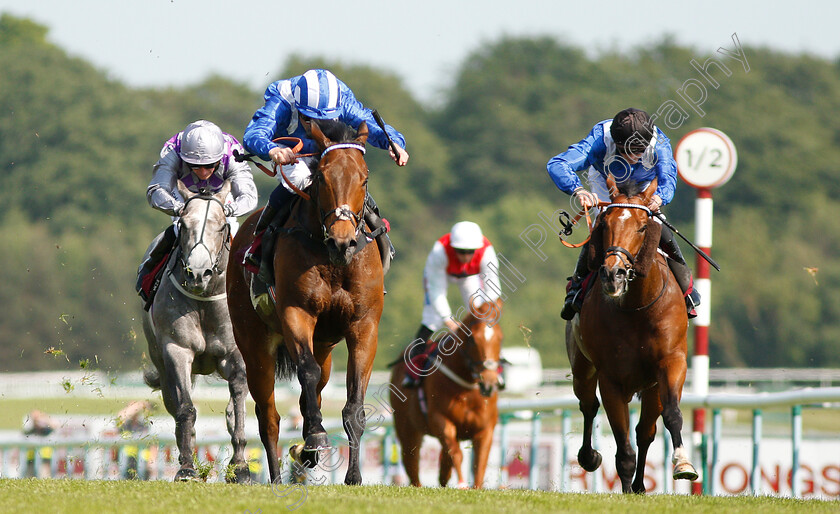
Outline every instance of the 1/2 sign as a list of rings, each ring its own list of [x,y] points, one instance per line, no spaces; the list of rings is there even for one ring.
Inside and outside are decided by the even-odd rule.
[[[679,175],[688,184],[699,189],[706,189],[718,187],[726,183],[731,177],[737,165],[737,153],[734,145],[728,136],[716,129],[710,128],[701,128],[692,131],[685,135],[679,142],[675,150],[675,159],[677,163]]]

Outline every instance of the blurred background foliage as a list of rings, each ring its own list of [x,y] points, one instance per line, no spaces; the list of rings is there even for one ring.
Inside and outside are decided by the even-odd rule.
[[[727,133],[737,146],[740,163],[730,183],[715,191],[714,255],[724,271],[713,275],[711,366],[840,367],[840,266],[839,182],[836,164],[840,159],[840,62],[745,46],[749,69],[722,54],[704,55],[665,38],[651,47],[589,57],[581,50],[551,38],[504,38],[478,48],[462,62],[442,104],[430,108],[414,98],[396,75],[386,70],[295,56],[278,65],[274,80],[317,67],[331,68],[367,106],[375,107],[406,136],[411,159],[407,168],[396,168],[384,152],[370,151],[371,191],[391,224],[398,257],[386,281],[388,292],[375,368],[382,369],[410,341],[418,325],[422,303],[422,268],[432,243],[460,219],[475,220],[523,280],[510,271],[503,325],[508,346],[528,344],[540,350],[545,366],[567,366],[560,313],[566,281],[578,252],[562,247],[544,219],[569,206],[569,198],[554,187],[545,171],[546,161],[586,135],[593,124],[630,105],[654,112],[667,100],[679,102],[689,117],[679,128],[664,129],[674,144],[691,129],[709,125]],[[88,360],[109,371],[139,368],[145,348],[140,321],[141,304],[133,289],[137,265],[151,239],[169,223],[168,217],[148,207],[144,193],[163,142],[194,119],[209,118],[238,139],[263,97],[232,77],[211,76],[199,84],[163,89],[135,89],[108,78],[107,73],[47,42],[47,29],[26,19],[2,14],[0,28],[0,188],[5,194],[0,216],[0,236],[4,242],[0,270],[0,371],[66,369]],[[709,68],[720,87],[709,86],[701,117],[676,93],[686,80],[702,78],[690,62],[705,63],[710,57],[727,66]],[[693,237],[694,190],[682,183],[666,213],[688,237]],[[276,182],[254,168],[262,205]],[[695,255],[684,245],[685,256],[693,263]],[[343,368],[341,349],[335,365]]]

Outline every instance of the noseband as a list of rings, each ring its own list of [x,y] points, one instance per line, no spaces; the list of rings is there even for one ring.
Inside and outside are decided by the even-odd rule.
[[[629,251],[622,247],[618,246],[612,246],[605,249],[604,260],[614,255],[618,258],[626,272],[625,278],[625,282],[628,283],[635,279],[636,273],[634,269],[636,257],[632,255]],[[632,208],[642,210],[650,217],[653,213],[647,207],[642,205],[629,203],[613,203],[608,205],[604,208],[604,212],[612,208]]]
[[[362,207],[358,213],[354,212],[345,205],[341,205],[333,210],[326,212],[322,210],[319,203],[317,207],[321,218],[320,220],[323,238],[325,245],[330,238],[330,231],[333,225],[339,221],[345,220],[350,221],[354,224],[355,232],[355,238],[357,241],[364,226],[363,221],[367,204],[364,200]],[[331,151],[339,149],[356,149],[361,151],[364,156],[366,150],[364,145],[353,143],[341,143],[328,146],[322,153],[320,159],[323,160],[324,156]],[[368,187],[367,181],[365,181],[364,187],[366,200]],[[327,220],[331,215],[336,217],[331,223],[327,224]],[[323,172],[319,167],[317,174],[323,176]],[[317,175],[313,181],[317,188]],[[317,204],[317,192],[314,196]]]
[[[204,239],[211,202],[216,202],[224,212],[224,207],[221,201],[212,196],[197,195],[190,198],[185,202],[184,207],[192,201],[198,199],[203,200],[207,202],[207,207],[204,215],[203,222],[198,240],[186,255],[181,255],[180,259],[182,268],[185,274],[189,273],[191,269],[188,262],[193,251],[200,246],[203,246],[209,255],[213,255],[204,241]],[[220,265],[223,253],[225,249],[229,249],[228,245],[230,230],[230,223],[225,223],[223,230],[227,233],[224,236],[223,243],[218,253],[211,269],[215,275],[221,275],[224,271]],[[178,221],[183,229],[183,219]]]

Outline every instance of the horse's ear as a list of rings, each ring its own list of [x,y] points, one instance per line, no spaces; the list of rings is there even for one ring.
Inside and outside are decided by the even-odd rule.
[[[185,186],[181,180],[177,180],[176,185],[177,190],[185,202],[191,197],[195,195]]]
[[[312,138],[316,143],[320,149],[320,150],[324,150],[332,143],[324,134],[315,120],[310,123],[310,134]]]
[[[593,229],[588,244],[588,267],[590,271],[595,271],[599,269],[603,263],[604,258],[603,253],[603,222],[598,222]]]
[[[365,145],[369,134],[367,123],[364,121],[362,121],[357,130],[357,136],[354,142],[361,145]]]
[[[612,174],[608,172],[606,179],[606,183],[607,189],[609,193],[611,201],[615,202],[616,197],[620,194],[615,180]]]
[[[655,260],[657,250],[661,236],[662,225],[651,217],[648,221],[643,244],[636,257],[634,269],[637,275],[644,277],[646,276]]]
[[[657,188],[658,184],[658,177],[654,177],[654,179],[650,182],[648,186],[640,195],[643,199],[645,205],[647,205],[655,192]]]

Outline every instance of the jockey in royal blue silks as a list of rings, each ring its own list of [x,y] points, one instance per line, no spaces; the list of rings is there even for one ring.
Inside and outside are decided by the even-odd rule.
[[[570,146],[568,150],[552,158],[547,164],[548,174],[559,189],[572,196],[579,202],[581,208],[595,207],[600,199],[606,200],[610,198],[606,185],[607,172],[612,174],[620,190],[633,186],[642,191],[655,178],[659,179],[657,188],[647,207],[654,211],[669,203],[674,196],[677,179],[677,169],[669,140],[661,130],[654,125],[646,112],[638,109],[628,108],[618,113],[614,118],[598,122],[583,140]],[[700,296],[694,288],[691,272],[670,229],[663,224],[659,247],[668,255],[668,263],[685,295],[688,317],[696,317],[695,307],[700,304]],[[579,310],[583,301],[583,294],[579,294],[583,280],[588,273],[587,260],[587,245],[583,246],[570,281],[561,317],[570,321]],[[575,173],[587,170],[587,188]]]
[[[402,167],[407,163],[409,156],[405,149],[405,138],[390,125],[385,125],[387,135],[376,122],[370,109],[365,108],[356,98],[348,86],[327,70],[313,69],[299,76],[277,81],[269,85],[264,94],[265,104],[253,116],[245,131],[243,142],[246,149],[253,154],[282,166],[282,172],[301,191],[311,184],[311,166],[318,162],[316,157],[295,158],[292,148],[271,141],[279,137],[289,136],[301,139],[304,145],[302,153],[319,152],[316,144],[307,134],[309,119],[337,120],[357,129],[363,121],[367,123],[369,134],[367,142],[380,149],[388,149],[393,160]],[[261,258],[272,255],[274,237],[266,237],[263,233],[269,226],[280,227],[288,215],[295,194],[278,173],[276,177],[280,183],[272,193],[255,229],[256,236],[251,248],[245,254],[245,263],[260,268],[259,276],[269,283],[271,275],[269,258]],[[366,223],[373,229],[385,226],[374,200],[367,195]],[[387,267],[394,250],[385,231],[379,238],[380,248],[383,252],[383,264]],[[388,137],[395,143],[396,154],[389,148]]]
[[[139,267],[136,288],[139,294],[148,301],[149,283],[144,288],[144,279],[161,264],[164,257],[169,254],[177,239],[177,221],[185,202],[177,189],[177,180],[181,181],[188,190],[195,192],[218,193],[227,179],[231,184],[230,192],[224,203],[224,211],[231,228],[231,235],[235,235],[238,225],[237,218],[253,210],[257,204],[257,189],[248,163],[235,161],[234,152],[243,152],[243,148],[235,138],[210,121],[199,120],[190,124],[182,131],[172,136],[164,145],[154,166],[154,175],[147,189],[146,196],[151,207],[172,216],[173,223],[153,240],[146,258]]]

